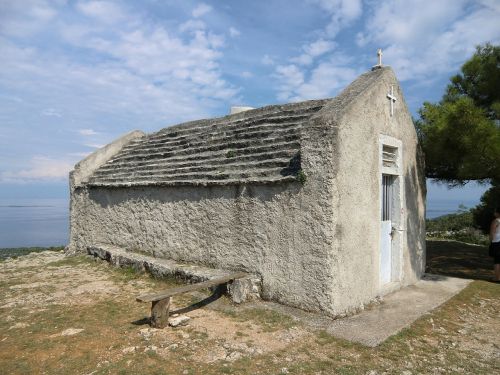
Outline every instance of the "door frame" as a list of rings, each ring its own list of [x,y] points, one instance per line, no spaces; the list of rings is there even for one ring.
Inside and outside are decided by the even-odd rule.
[[[404,190],[403,165],[403,145],[401,140],[393,137],[381,134],[379,137],[379,161],[378,184],[379,194],[378,231],[379,235],[377,264],[378,268],[377,277],[380,290],[385,293],[397,288],[399,286],[403,276],[403,252],[405,235]],[[391,224],[394,229],[393,236],[391,242],[391,275],[390,282],[386,283],[382,283],[381,272],[381,251],[382,205],[382,181],[383,175],[390,175],[394,176],[393,183],[393,195]],[[395,165],[388,166],[383,164],[383,151],[385,145],[396,150],[396,154]]]

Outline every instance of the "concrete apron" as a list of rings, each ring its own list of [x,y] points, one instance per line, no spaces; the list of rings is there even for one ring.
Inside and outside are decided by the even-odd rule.
[[[385,296],[381,304],[351,317],[335,320],[326,330],[331,335],[371,347],[377,346],[393,335],[412,324],[418,318],[439,306],[464,289],[472,280],[425,274],[423,278],[414,285],[406,287]]]

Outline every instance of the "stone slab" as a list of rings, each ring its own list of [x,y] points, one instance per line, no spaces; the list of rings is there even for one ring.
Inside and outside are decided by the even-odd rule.
[[[391,336],[396,334],[413,323],[418,318],[441,305],[466,287],[472,280],[426,274],[419,282],[414,285],[403,288],[384,297],[381,304],[353,316],[333,321],[326,331],[334,336],[365,345],[371,347],[377,346]]]
[[[172,260],[156,258],[148,255],[131,252],[116,246],[105,244],[100,244],[87,247],[88,254],[107,261],[116,266],[121,267],[131,266],[138,271],[145,271],[158,278],[172,277],[188,283],[196,283],[224,277],[234,273],[234,270],[227,270],[210,268],[191,264],[180,263]],[[261,286],[261,278],[257,275],[249,274],[249,276],[235,280],[228,286],[228,291],[234,303],[241,303],[250,300],[260,298]]]

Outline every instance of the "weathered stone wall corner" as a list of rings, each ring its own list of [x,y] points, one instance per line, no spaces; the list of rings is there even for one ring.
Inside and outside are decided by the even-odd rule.
[[[70,184],[71,190],[81,185],[86,183],[88,178],[101,166],[108,161],[119,152],[127,144],[133,140],[144,137],[145,133],[139,130],[135,130],[124,135],[107,145],[97,150],[75,165],[74,170],[70,172]]]

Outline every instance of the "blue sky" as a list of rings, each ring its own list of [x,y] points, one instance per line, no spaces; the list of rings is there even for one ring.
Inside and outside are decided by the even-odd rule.
[[[382,1],[332,0],[204,1],[65,1],[0,0],[0,197],[67,196],[67,173],[78,160],[126,132],[135,129],[151,132],[182,121],[225,115],[231,105],[260,106],[277,103],[334,96],[358,75],[375,64],[377,47],[384,50],[383,63],[393,67],[403,87],[406,101],[414,115],[424,100],[438,101],[449,79],[472,54],[476,45],[489,41],[498,44],[500,39],[500,2],[496,0]],[[477,200],[485,187],[469,186],[462,190],[449,192],[445,187],[430,186],[429,199],[450,198]]]

